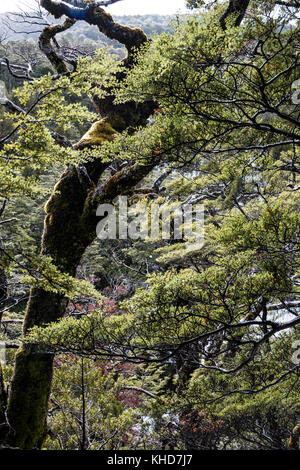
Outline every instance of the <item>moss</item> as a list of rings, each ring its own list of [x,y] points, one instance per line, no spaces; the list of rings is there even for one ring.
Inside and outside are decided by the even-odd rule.
[[[73,276],[79,261],[87,246],[95,237],[95,228],[98,221],[95,208],[96,200],[93,196],[94,186],[88,188],[82,185],[76,169],[72,168],[62,175],[45,207],[46,215],[42,243],[42,254],[50,255],[58,268]],[[25,346],[17,354],[8,409],[8,416],[11,427],[8,437],[8,443],[14,447],[29,449],[41,446],[46,430],[47,404],[51,387],[53,359],[51,355],[35,351],[33,347]],[[100,113],[107,118],[96,122],[74,147],[79,148],[101,144],[105,141],[112,141],[118,132],[129,127],[143,124],[153,109],[153,103],[137,105],[133,103],[114,106],[114,98],[111,96],[99,101]],[[56,320],[62,316],[66,307],[66,300],[60,295],[34,288],[31,291],[24,326],[25,332],[34,325],[45,324]],[[113,39],[118,39],[129,49],[146,41],[146,37],[142,30],[124,27],[113,22],[112,17],[99,8],[89,8],[90,17],[85,20],[92,24],[97,24],[101,30]],[[118,173],[115,178],[111,179],[101,197],[110,201],[119,194],[125,194],[157,164],[154,160],[147,166],[134,166]],[[85,165],[90,179],[96,184],[107,165],[98,159]],[[55,4],[51,10],[49,0],[43,0],[42,4],[57,17],[64,15],[64,4]],[[45,37],[45,43],[49,42],[49,37]],[[55,65],[57,57],[52,58]],[[128,58],[125,65],[130,66]]]
[[[251,321],[255,320],[256,316],[252,313],[248,313],[245,318],[246,321]]]
[[[44,208],[46,213],[47,214],[51,212],[52,208],[55,204],[55,202],[59,199],[60,193],[59,189],[61,184],[62,179],[65,174],[65,172],[56,184],[53,189],[53,191],[49,199],[46,203]]]
[[[5,412],[7,399],[2,370],[1,363],[0,364],[0,424],[4,422],[5,422]]]
[[[42,254],[50,255],[59,268],[73,275],[77,264],[83,252],[85,247],[74,251],[74,247],[80,238],[78,231],[79,229],[79,220],[82,212],[85,199],[87,194],[86,189],[81,187],[76,169],[72,169],[62,175],[45,207],[46,215],[44,223],[44,229],[42,241]]]
[[[78,143],[74,145],[74,149],[81,149],[85,147],[90,147],[96,145],[100,145],[104,142],[108,141],[112,141],[115,137],[118,132],[112,127],[110,123],[103,119],[103,120],[98,121],[92,125],[90,129],[86,132]]]
[[[61,26],[60,24],[52,26],[45,27],[41,34],[39,38],[39,47],[44,53],[55,69],[59,74],[63,74],[68,72],[68,68],[64,61],[57,53],[51,42],[55,35],[68,29],[75,23],[74,19],[67,18]]]
[[[48,401],[50,393],[52,377],[52,368],[53,356],[49,354],[36,352],[32,347],[28,346],[27,348],[21,348],[16,355],[15,373],[13,379],[8,411],[8,419],[10,426],[10,430],[6,440],[9,445],[25,449],[30,449],[41,446],[46,434],[46,421]]]
[[[147,37],[145,33],[139,28],[133,28],[119,24],[113,21],[113,17],[99,6],[96,6],[87,10],[87,14],[85,20],[90,24],[97,25],[101,33],[105,34],[108,38],[116,40],[125,45],[125,46],[130,53],[133,48],[139,48],[143,43],[147,42]]]
[[[297,425],[293,428],[292,435],[298,438],[300,438],[300,424]]]
[[[67,304],[67,300],[63,298],[62,294],[55,293],[46,291],[40,288],[31,288],[30,295],[27,310],[25,316],[23,327],[23,332],[26,333],[30,327],[31,328],[35,325],[39,326],[55,321],[63,316]]]

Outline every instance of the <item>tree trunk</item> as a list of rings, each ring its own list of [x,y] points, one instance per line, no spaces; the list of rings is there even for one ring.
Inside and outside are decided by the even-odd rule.
[[[56,266],[63,272],[74,276],[83,253],[96,236],[96,225],[99,220],[96,216],[96,209],[99,203],[110,202],[120,194],[126,194],[145,176],[146,176],[157,163],[154,158],[151,164],[140,165],[136,164],[126,167],[108,179],[99,192],[90,190],[97,185],[97,180],[107,166],[97,161],[86,165],[86,169],[89,176],[89,183],[80,178],[80,170],[74,168],[63,174],[46,206],[46,213],[41,253],[51,256]],[[53,356],[46,352],[37,352],[34,346],[28,345],[21,348],[17,353],[8,406],[8,419],[9,431],[6,441],[11,446],[26,449],[39,448],[45,436],[46,430],[47,406],[51,388]],[[45,324],[58,320],[63,316],[67,303],[66,299],[61,295],[45,291],[39,288],[32,288],[24,323],[24,335],[32,326]]]
[[[245,15],[250,2],[250,0],[230,0],[227,8],[225,12],[222,16],[220,20],[221,25],[224,31],[226,28],[226,21],[231,15],[235,15],[235,20],[234,25],[238,27],[241,23]]]

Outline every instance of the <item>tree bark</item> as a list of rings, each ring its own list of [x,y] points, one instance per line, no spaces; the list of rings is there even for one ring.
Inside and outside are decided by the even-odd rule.
[[[4,382],[3,376],[1,362],[0,365],[0,439],[3,432],[2,430],[6,423],[5,414],[7,402],[7,397]]]
[[[149,164],[141,165],[135,164],[123,169],[109,179],[99,192],[83,189],[76,169],[72,169],[62,176],[53,193],[47,205],[44,231],[42,241],[42,254],[50,255],[56,265],[63,272],[74,276],[83,253],[96,236],[96,226],[100,219],[96,217],[96,209],[98,204],[111,201],[120,194],[127,194],[158,162],[154,160]],[[7,439],[7,444],[24,449],[32,449],[40,446],[45,436],[46,428],[47,406],[51,388],[53,355],[47,353],[37,352],[34,346],[28,345],[21,348],[17,354],[8,406],[8,415],[9,433]],[[45,324],[55,321],[63,316],[67,302],[62,295],[51,293],[39,288],[32,288],[24,323],[24,335],[32,326]],[[89,174],[97,174],[106,166],[98,164],[99,169],[91,168]]]
[[[2,366],[0,361],[0,440],[5,428],[5,414],[7,403],[7,397],[3,377]],[[3,310],[5,307],[7,296],[7,278],[6,273],[4,269],[0,268],[0,323],[1,323],[3,312]],[[0,217],[3,213],[5,206],[5,202],[2,207],[2,211],[0,208]],[[0,360],[1,358],[1,353],[4,351],[1,351],[1,344],[0,347]],[[1,250],[0,255],[0,259],[3,253]],[[0,236],[0,241],[2,244],[2,240]]]

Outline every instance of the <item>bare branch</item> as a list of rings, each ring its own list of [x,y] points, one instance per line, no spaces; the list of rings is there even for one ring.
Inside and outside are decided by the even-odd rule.
[[[296,8],[300,7],[300,2],[296,0],[295,0],[291,2],[289,1],[276,1],[274,2],[278,5],[287,7],[292,8]]]
[[[129,53],[135,48],[137,48],[147,41],[147,37],[141,29],[137,28],[132,28],[118,24],[113,19],[111,15],[103,10],[99,5],[106,6],[115,2],[118,0],[107,2],[95,2],[86,4],[83,8],[75,7],[66,2],[57,2],[53,0],[41,0],[41,6],[44,8],[56,18],[60,18],[64,15],[73,20],[83,20],[92,25],[96,25],[101,33],[105,34],[108,38],[116,40],[125,45]]]
[[[9,30],[16,34],[25,34],[40,33],[45,26],[50,26],[50,23],[48,19],[49,13],[44,11],[41,7],[39,0],[36,0],[34,8],[31,5],[31,10],[20,8],[18,12],[12,12],[7,15],[4,23],[8,30]]]

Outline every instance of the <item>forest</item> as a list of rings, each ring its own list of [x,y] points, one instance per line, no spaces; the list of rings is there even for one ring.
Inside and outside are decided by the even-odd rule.
[[[300,56],[299,0],[185,0],[189,13],[180,15],[111,16],[105,7],[122,0],[36,0],[32,9],[0,15],[0,450],[75,451],[263,451],[300,451]]]

